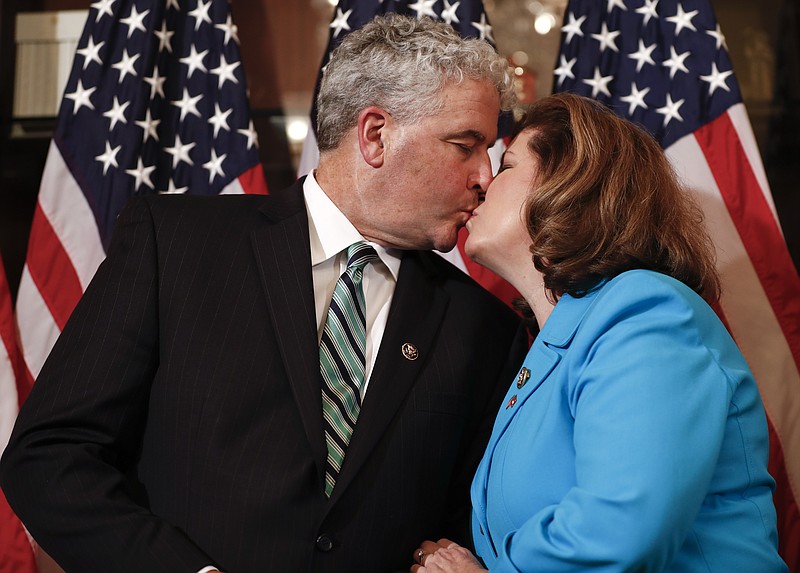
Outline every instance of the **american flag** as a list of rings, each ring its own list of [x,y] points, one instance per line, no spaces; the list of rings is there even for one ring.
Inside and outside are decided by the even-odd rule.
[[[20,366],[16,338],[16,329],[13,319],[11,297],[3,266],[2,258],[0,258],[0,452],[4,449],[9,439],[21,398],[27,394],[27,388],[18,388],[23,381],[22,377],[16,375]],[[33,551],[23,527],[8,505],[4,496],[0,491],[0,572],[32,573],[36,571]]]
[[[479,38],[488,42],[495,48],[494,32],[481,0],[417,0],[413,2],[406,0],[339,0],[329,27],[329,40],[318,75],[315,91],[315,100],[324,69],[332,52],[348,34],[364,25],[377,15],[392,12],[421,18],[425,16],[448,23],[464,38]],[[471,261],[464,253],[463,246],[467,236],[466,229],[460,231],[457,249],[442,255],[507,304],[520,295],[511,285],[487,269]],[[304,143],[298,171],[299,176],[307,174],[317,166],[319,157],[315,134],[316,108],[315,103],[311,112],[311,128]],[[501,118],[497,144],[491,150],[493,164],[497,165],[505,147],[503,137],[509,135],[512,127],[511,114],[504,114]]]
[[[800,281],[785,244],[761,160],[729,58],[725,40],[708,0],[571,0],[567,8],[554,80],[555,91],[571,91],[601,100],[619,114],[645,126],[660,141],[680,177],[702,205],[715,245],[724,290],[716,310],[728,327],[755,374],[769,419],[771,436],[770,471],[778,483],[774,498],[778,513],[779,550],[792,571],[800,572],[800,517],[798,510],[800,471]]]
[[[259,161],[257,138],[249,113],[245,78],[240,56],[238,32],[227,0],[100,0],[92,3],[65,91],[40,188],[16,308],[22,355],[24,384],[32,384],[62,328],[105,255],[118,214],[131,196],[150,193],[190,193],[208,195],[228,193],[266,193],[266,185]],[[0,398],[7,411],[13,399],[4,393]],[[3,412],[0,423],[5,423],[11,412]]]

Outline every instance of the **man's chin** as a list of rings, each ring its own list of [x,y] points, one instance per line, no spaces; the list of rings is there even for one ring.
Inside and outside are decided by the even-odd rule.
[[[441,254],[447,254],[452,252],[455,247],[455,244],[451,245],[447,245],[440,247],[435,247],[434,250],[435,251]]]
[[[435,241],[433,249],[436,251],[443,254],[446,253],[450,253],[456,247],[458,239],[457,234],[450,239],[443,241]]]
[[[459,234],[463,229],[465,225],[459,225],[454,228],[448,229],[447,234],[438,236],[434,238],[434,250],[435,250],[441,253],[450,253],[458,245]]]

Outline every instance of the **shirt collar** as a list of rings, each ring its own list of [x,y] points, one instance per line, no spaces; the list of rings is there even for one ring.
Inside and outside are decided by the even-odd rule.
[[[322,189],[316,180],[313,170],[306,178],[303,185],[303,189],[309,224],[309,231],[312,267],[324,262],[341,252],[354,243],[365,239]],[[398,249],[388,249],[374,243],[368,242],[373,247],[381,260],[387,267],[396,281],[399,274],[399,270],[402,257],[402,251]]]

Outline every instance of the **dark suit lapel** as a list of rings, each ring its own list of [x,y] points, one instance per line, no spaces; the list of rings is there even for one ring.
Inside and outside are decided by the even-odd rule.
[[[347,450],[343,467],[330,501],[335,502],[356,475],[384,433],[412,387],[427,360],[449,301],[449,296],[432,283],[419,253],[407,252],[403,259],[386,328],[355,430]],[[407,343],[412,343],[419,353],[417,360],[410,360],[403,355],[402,346]]]
[[[269,196],[262,211],[268,221],[263,227],[253,232],[251,237],[270,314],[275,328],[276,338],[284,364],[318,468],[322,474],[327,453],[322,425],[322,413],[318,351],[307,215],[302,192],[302,182],[298,182],[288,190]]]

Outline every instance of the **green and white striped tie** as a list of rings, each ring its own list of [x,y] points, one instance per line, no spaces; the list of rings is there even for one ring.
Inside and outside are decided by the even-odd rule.
[[[324,384],[322,388],[323,418],[328,453],[326,462],[325,493],[330,497],[342,466],[346,449],[354,429],[361,405],[361,392],[365,377],[366,334],[365,303],[362,285],[363,269],[369,263],[377,259],[377,255],[373,248],[364,242],[352,244],[347,250],[347,268],[336,283],[320,344],[320,368]]]

